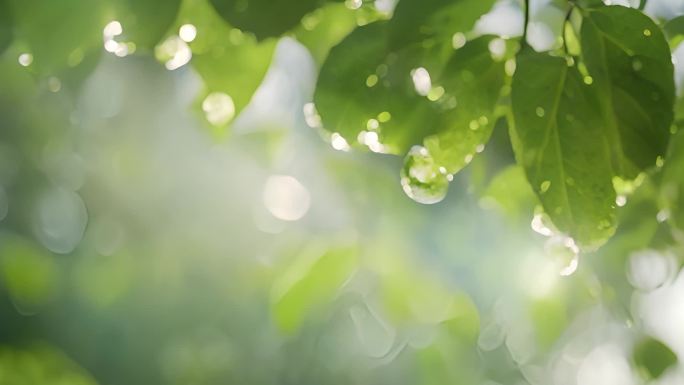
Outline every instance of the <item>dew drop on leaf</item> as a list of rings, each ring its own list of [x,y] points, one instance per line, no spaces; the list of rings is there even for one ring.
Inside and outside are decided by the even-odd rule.
[[[434,160],[426,148],[419,146],[413,146],[409,151],[405,159],[404,166],[401,171],[401,184],[405,193],[416,202],[426,204],[433,204],[442,201],[447,194],[449,182],[449,174],[440,171],[440,167]]]
[[[549,189],[551,185],[551,182],[547,180],[546,180],[542,182],[540,186],[540,192],[543,193],[547,192]]]

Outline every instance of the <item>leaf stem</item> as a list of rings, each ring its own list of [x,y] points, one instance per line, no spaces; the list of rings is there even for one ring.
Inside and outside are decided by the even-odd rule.
[[[525,47],[527,45],[527,41],[528,27],[530,16],[530,0],[524,0],[524,8],[525,6],[524,15],[523,35],[522,38],[521,47]]]
[[[563,41],[563,45],[564,51],[567,57],[569,55],[569,51],[567,43],[567,31],[566,26],[567,28],[568,23],[570,23],[570,19],[575,8],[574,3],[570,3],[570,7],[567,12],[562,25],[563,30],[562,31]],[[570,24],[570,25],[572,29],[572,25]]]

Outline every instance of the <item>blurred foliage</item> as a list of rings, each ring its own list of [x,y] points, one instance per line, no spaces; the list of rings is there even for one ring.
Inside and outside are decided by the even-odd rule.
[[[391,0],[302,1],[230,0],[0,0],[0,384],[369,384],[664,385],[684,382],[682,318],[683,171],[681,20],[667,0],[652,0],[640,9],[595,1]]]

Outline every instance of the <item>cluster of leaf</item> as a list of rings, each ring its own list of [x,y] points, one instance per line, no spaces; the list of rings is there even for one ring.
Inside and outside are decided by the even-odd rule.
[[[558,230],[571,237],[584,249],[595,249],[612,236],[616,228],[616,198],[621,201],[622,187],[664,163],[672,133],[675,87],[670,47],[661,27],[639,10],[620,6],[607,6],[599,1],[570,1],[557,4],[567,15],[563,28],[563,47],[549,52],[537,52],[528,45],[524,35],[518,45],[490,36],[477,36],[471,31],[474,23],[491,5],[491,1],[403,1],[399,2],[391,21],[377,22],[358,28],[332,50],[322,68],[314,100],[325,128],[351,141],[368,130],[376,132],[381,144],[380,151],[398,154],[408,153],[404,173],[409,192],[445,183],[446,179],[469,163],[487,142],[497,119],[507,119],[512,147],[518,164],[522,167],[545,212]],[[412,170],[417,154],[430,160],[428,170]],[[416,77],[416,70],[427,74],[429,81],[425,90]]]

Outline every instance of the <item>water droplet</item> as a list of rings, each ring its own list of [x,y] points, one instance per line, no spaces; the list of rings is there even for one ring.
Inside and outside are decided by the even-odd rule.
[[[51,92],[55,93],[60,91],[62,86],[62,84],[59,78],[53,76],[48,79],[48,88]]]
[[[566,184],[569,186],[574,186],[575,182],[575,180],[571,177],[567,177],[566,180]]]
[[[617,206],[622,207],[626,205],[627,201],[627,197],[624,195],[617,195],[616,198],[615,202]]]
[[[394,343],[395,337],[395,331],[385,323],[365,305],[356,305],[350,308],[349,313],[355,328],[357,336],[363,349],[364,353],[370,357],[381,358],[387,355],[390,351]]]
[[[640,290],[647,291],[651,291],[660,287],[666,282],[673,277],[677,267],[676,259],[670,254],[648,249],[632,253],[629,258],[627,268],[627,277],[632,286]]]
[[[438,100],[444,95],[445,91],[443,87],[439,86],[435,87],[433,87],[428,94],[427,97],[430,101],[436,101]]]
[[[662,156],[658,156],[656,159],[656,165],[659,169],[660,168],[664,166],[664,158]]]
[[[666,221],[670,218],[670,213],[669,209],[665,209],[661,210],[657,213],[656,218],[659,223],[662,223]]]
[[[235,107],[232,98],[227,94],[220,92],[212,92],[202,101],[202,108],[205,113],[206,118],[212,125],[221,126],[228,123],[234,117],[235,111]]]
[[[439,171],[440,167],[424,147],[420,146],[413,146],[409,151],[405,159],[405,162],[401,172],[401,184],[405,193],[412,199],[419,203],[428,204],[432,204],[437,203],[443,200],[447,193],[449,182],[447,176]]]
[[[475,150],[477,153],[481,153],[485,150],[485,146],[484,144],[480,144],[476,146]]]
[[[379,127],[379,123],[377,119],[372,119],[374,118],[367,120],[366,128],[369,130],[373,131],[378,129]]]
[[[194,25],[190,24],[183,24],[179,29],[179,37],[184,41],[188,43],[192,42],[196,38],[197,32],[196,28]]]
[[[456,32],[452,37],[452,45],[454,49],[458,49],[463,47],[466,43],[467,41],[466,37],[463,33],[459,32]]]
[[[18,60],[19,64],[25,67],[27,67],[32,64],[33,60],[33,55],[29,53],[23,53],[19,55]]]
[[[169,70],[175,70],[187,64],[192,59],[192,52],[187,43],[177,36],[171,36],[160,44],[155,47],[155,56],[160,62],[164,62],[165,67]]]
[[[488,124],[489,122],[488,118],[486,116],[482,116],[478,119],[478,123],[482,126],[484,126]]]
[[[378,82],[379,79],[377,75],[375,74],[370,74],[366,79],[366,86],[370,88],[371,87],[375,86]]]
[[[544,180],[540,185],[540,192],[543,193],[547,192],[549,189],[551,185],[551,181],[547,180]]]
[[[643,68],[643,64],[640,60],[636,59],[632,61],[632,67],[634,71],[639,71]]]
[[[273,175],[268,178],[265,185],[263,193],[263,201],[264,205],[273,216],[284,221],[295,221],[301,219],[309,210],[311,198],[308,191],[298,180],[291,176],[283,175]]]
[[[320,115],[318,113],[314,103],[306,103],[303,107],[303,111],[305,120],[308,126],[312,128],[322,128],[322,123]]]
[[[88,219],[87,211],[84,203],[77,193],[61,188],[55,188],[44,193],[39,199],[35,207],[34,230],[39,241],[48,249],[56,253],[65,254],[72,252],[82,239]]]
[[[384,153],[385,149],[384,145],[380,143],[378,133],[375,131],[368,131],[362,130],[357,137],[358,143],[364,144],[372,151],[378,153]]]
[[[336,150],[343,151],[349,151],[350,147],[348,143],[344,137],[343,137],[338,133],[333,133],[331,136],[331,143],[332,147]]]
[[[410,73],[414,86],[415,90],[419,95],[423,96],[427,96],[430,91],[432,87],[431,77],[428,71],[424,67],[420,67],[411,71]]]
[[[488,48],[493,59],[496,61],[502,60],[506,53],[506,43],[502,38],[497,38],[490,41],[488,45]]]
[[[539,234],[547,237],[551,237],[556,233],[552,229],[552,225],[550,224],[550,220],[546,214],[542,212],[543,213],[536,213],[533,217],[530,225],[533,231]]]
[[[517,64],[515,59],[510,59],[505,62],[504,68],[506,73],[509,77],[513,76],[516,70]]]
[[[380,123],[384,123],[389,121],[391,119],[391,115],[388,111],[384,111],[379,114],[378,115],[378,120]]]
[[[544,246],[546,254],[558,264],[559,270],[559,274],[562,276],[568,276],[573,274],[577,270],[579,263],[579,249],[572,238],[562,235],[557,235],[548,239]]]
[[[653,34],[652,33],[650,29],[644,29],[643,31],[643,35],[647,37],[649,37]]]
[[[583,80],[586,85],[590,85],[593,84],[593,77],[587,75],[587,76],[584,77]]]
[[[471,130],[478,130],[480,127],[480,125],[477,120],[471,120],[469,124],[470,131]]]
[[[464,157],[464,161],[467,165],[468,164],[472,161],[474,157],[473,154],[469,154]]]
[[[545,116],[545,110],[541,107],[537,107],[535,111],[536,115],[541,118]]]

